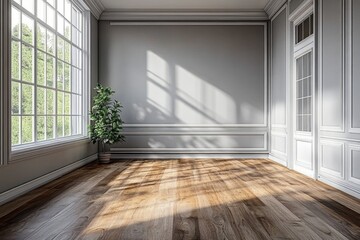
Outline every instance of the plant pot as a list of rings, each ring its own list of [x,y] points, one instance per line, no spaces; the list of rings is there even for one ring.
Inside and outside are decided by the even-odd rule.
[[[104,153],[99,153],[98,156],[98,162],[103,164],[107,164],[111,162],[111,153],[106,153],[106,152]]]

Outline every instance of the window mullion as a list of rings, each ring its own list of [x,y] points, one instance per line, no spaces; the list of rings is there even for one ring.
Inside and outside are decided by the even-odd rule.
[[[33,123],[34,121],[33,132],[33,140],[36,144],[38,138],[37,119],[37,77],[38,73],[37,68],[37,23],[37,16],[36,18],[37,10],[37,1],[35,0],[34,3],[34,16],[35,14],[34,23],[34,29],[33,42],[34,48],[33,71],[34,90],[33,93],[34,94],[33,99],[33,110],[34,116]]]

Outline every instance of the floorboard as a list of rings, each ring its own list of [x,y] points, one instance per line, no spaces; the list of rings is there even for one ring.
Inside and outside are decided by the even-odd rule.
[[[90,164],[8,203],[0,207],[0,240],[29,239],[37,240],[46,239],[171,239],[175,240],[188,239],[360,239],[360,200],[346,194],[327,185],[304,176],[266,159],[173,159],[169,160],[137,160],[121,161],[106,165]]]

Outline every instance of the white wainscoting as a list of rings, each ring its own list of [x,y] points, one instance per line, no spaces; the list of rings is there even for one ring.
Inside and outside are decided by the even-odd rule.
[[[344,179],[345,163],[345,156],[344,143],[342,142],[331,140],[321,140],[319,146],[319,163],[320,161],[319,167],[319,171],[321,175],[329,175],[336,178],[343,179]]]

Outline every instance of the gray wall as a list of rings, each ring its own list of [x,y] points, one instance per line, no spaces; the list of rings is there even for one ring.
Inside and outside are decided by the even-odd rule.
[[[45,155],[34,155],[34,157],[23,159],[20,161],[10,163],[0,167],[0,193],[1,193],[49,173],[97,153],[97,145],[93,145],[83,141],[79,143],[68,144],[63,147],[58,149],[55,151],[50,149]],[[91,60],[91,82],[93,86],[98,82],[98,72],[97,68],[98,54],[98,45],[97,41],[98,29],[98,22],[92,15],[91,22],[91,37],[92,35],[91,44],[92,53]]]
[[[271,76],[271,129],[271,155],[281,163],[287,165],[288,158],[287,151],[287,141],[288,137],[287,132],[288,123],[287,122],[288,114],[287,110],[288,106],[287,97],[289,93],[289,82],[287,78],[286,69],[289,65],[287,67],[286,46],[287,46],[286,39],[287,15],[285,7],[271,20],[271,70],[270,68]]]
[[[108,21],[100,21],[99,38],[100,45],[99,66],[101,83],[112,87],[116,92],[116,97],[125,105],[122,116],[127,125],[128,142],[115,146],[116,150],[122,152],[134,151],[171,152],[186,151],[191,149],[208,152],[212,149],[246,152],[258,152],[266,150],[266,104],[264,66],[264,25],[217,26],[111,26]],[[163,132],[160,137],[158,132]],[[184,127],[192,127],[190,130]]]
[[[320,50],[319,61],[319,79],[320,83],[319,88],[320,111],[319,158],[319,174],[322,180],[326,180],[356,192],[360,194],[360,149],[360,110],[359,106],[360,96],[360,72],[359,68],[360,64],[360,2],[356,0],[324,0],[320,2],[319,14],[320,18],[319,29],[320,36],[319,41]]]

